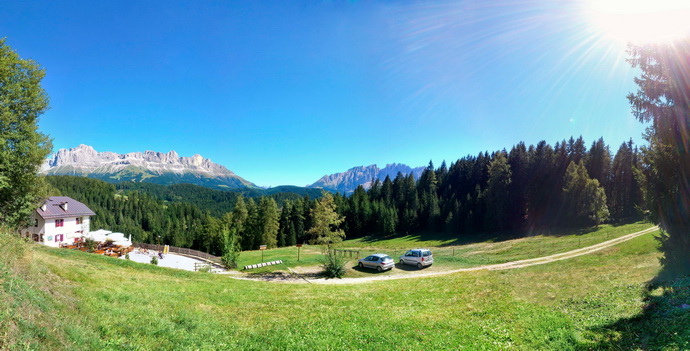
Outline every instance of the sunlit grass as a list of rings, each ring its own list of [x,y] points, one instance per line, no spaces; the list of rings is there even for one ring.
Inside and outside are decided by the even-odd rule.
[[[439,234],[428,236],[404,236],[376,241],[372,238],[363,238],[345,241],[343,246],[349,249],[360,250],[360,258],[373,253],[384,253],[390,255],[397,262],[399,256],[403,254],[409,249],[421,247],[432,249],[434,257],[434,265],[423,269],[427,271],[439,271],[452,269],[473,267],[482,265],[502,263],[525,259],[534,258],[565,252],[593,245],[628,234],[651,228],[651,224],[644,222],[638,222],[619,226],[603,225],[598,228],[584,231],[564,232],[555,232],[551,235],[541,235],[509,240],[480,242],[461,245],[462,239],[448,234]],[[398,265],[396,272],[388,272],[376,273],[384,275],[412,273],[418,273],[418,269]],[[354,277],[372,275],[368,271],[349,270],[347,276]],[[356,266],[356,260],[351,260],[350,267]]]
[[[39,282],[52,281],[49,290],[36,291],[41,298],[25,303],[41,311],[34,318],[42,317],[45,324],[61,326],[35,333],[23,328],[18,338],[26,341],[34,349],[115,349],[119,350],[190,349],[215,350],[250,349],[388,349],[411,345],[423,349],[500,350],[635,348],[640,346],[635,335],[646,338],[656,348],[680,349],[690,336],[683,328],[690,322],[688,315],[669,313],[678,303],[669,300],[667,309],[659,311],[669,322],[654,324],[657,314],[646,315],[645,285],[659,270],[655,239],[646,235],[598,252],[562,261],[515,270],[467,272],[440,277],[376,282],[348,285],[285,284],[237,280],[225,276],[176,270],[72,251],[32,246],[32,266],[47,267],[26,277],[27,285],[40,287]],[[4,313],[16,311],[1,304]],[[0,336],[8,329],[4,324]]]

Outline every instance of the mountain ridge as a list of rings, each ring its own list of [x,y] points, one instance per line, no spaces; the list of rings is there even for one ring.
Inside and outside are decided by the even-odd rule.
[[[221,189],[258,188],[255,184],[244,179],[225,167],[197,154],[190,157],[181,157],[173,150],[167,153],[153,151],[135,152],[120,154],[113,152],[98,152],[91,146],[80,144],[77,148],[61,149],[45,161],[41,173],[47,175],[69,175],[84,176],[104,180],[112,183],[124,181],[147,182],[165,185],[169,184],[186,183]]]
[[[359,185],[363,185],[365,188],[369,188],[373,179],[378,179],[382,181],[388,176],[392,179],[399,173],[406,175],[413,174],[417,180],[426,167],[417,167],[413,168],[404,164],[392,163],[386,165],[383,169],[374,164],[367,166],[359,166],[353,167],[344,172],[335,173],[326,175],[310,185],[307,185],[308,188],[321,188],[332,191],[350,193],[354,191]]]

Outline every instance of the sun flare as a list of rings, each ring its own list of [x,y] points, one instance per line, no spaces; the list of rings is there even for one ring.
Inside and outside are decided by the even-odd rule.
[[[644,43],[672,41],[690,35],[690,0],[589,0],[590,19],[596,31],[602,35],[616,41],[626,43],[630,42],[639,44]]]

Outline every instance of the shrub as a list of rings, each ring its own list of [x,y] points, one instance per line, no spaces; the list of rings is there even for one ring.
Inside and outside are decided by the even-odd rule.
[[[158,265],[158,258],[155,256],[153,256],[150,262],[150,263],[154,265]]]
[[[324,275],[329,278],[342,278],[345,274],[346,271],[345,266],[346,261],[345,261],[344,257],[337,255],[334,250],[328,250],[323,260]]]
[[[96,250],[97,246],[97,244],[94,240],[90,239],[86,239],[85,241],[85,245],[84,245],[87,249],[88,252],[92,253]]]
[[[226,269],[233,269],[237,267],[237,262],[240,252],[238,251],[226,251],[221,258],[221,260]]]

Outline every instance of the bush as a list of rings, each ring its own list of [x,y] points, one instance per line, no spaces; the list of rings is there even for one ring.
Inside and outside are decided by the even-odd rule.
[[[329,250],[324,257],[323,261],[324,275],[329,278],[342,278],[345,274],[346,271],[345,266],[346,261],[343,256],[338,256],[334,250]]]
[[[233,250],[225,252],[221,258],[221,260],[226,269],[233,269],[237,267],[237,261],[239,257],[240,252],[238,251],[231,251]]]
[[[155,256],[153,256],[150,262],[150,263],[154,265],[158,265],[158,258]]]
[[[132,259],[130,257],[130,255],[128,251],[125,255],[125,259],[128,260]]]
[[[238,238],[234,230],[232,231],[225,229],[222,234],[224,239],[223,255],[221,256],[221,260],[226,269],[233,269],[237,267],[237,263],[241,250]]]
[[[96,249],[97,248],[97,244],[94,240],[90,239],[86,239],[85,242],[84,246],[87,248],[87,252],[93,253]]]

